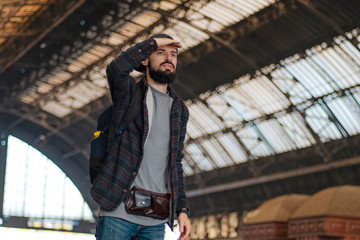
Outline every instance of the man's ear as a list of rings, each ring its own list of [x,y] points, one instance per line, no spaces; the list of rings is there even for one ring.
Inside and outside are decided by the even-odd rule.
[[[146,68],[148,65],[149,59],[145,59],[147,60],[142,61],[142,66],[143,64]]]

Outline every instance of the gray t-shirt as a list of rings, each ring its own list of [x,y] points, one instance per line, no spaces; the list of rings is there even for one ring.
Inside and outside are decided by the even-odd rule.
[[[149,86],[153,95],[153,104],[152,108],[153,110],[150,131],[148,135],[144,150],[143,158],[137,175],[131,187],[134,186],[138,186],[155,192],[168,193],[167,182],[169,151],[170,139],[170,99],[169,95],[160,92]],[[140,216],[128,214],[125,209],[125,204],[121,203],[117,209],[113,211],[108,211],[100,210],[99,215],[102,216],[106,216],[117,217],[138,224],[148,226],[155,225],[167,222],[167,219],[161,220]],[[149,110],[152,106],[147,106]]]

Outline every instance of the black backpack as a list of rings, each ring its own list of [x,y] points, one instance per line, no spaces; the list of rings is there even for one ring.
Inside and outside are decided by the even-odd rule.
[[[94,134],[94,138],[91,142],[90,151],[89,166],[90,180],[92,185],[96,178],[104,163],[104,161],[108,153],[106,152],[107,144],[108,134],[112,116],[113,110],[113,105],[112,105],[99,115],[97,126],[97,130]],[[141,80],[140,82],[136,84],[136,91],[135,96],[133,102],[129,108],[124,116],[119,128],[116,131],[115,137],[118,138],[127,126],[134,118],[141,108],[143,99],[143,90],[144,84]]]

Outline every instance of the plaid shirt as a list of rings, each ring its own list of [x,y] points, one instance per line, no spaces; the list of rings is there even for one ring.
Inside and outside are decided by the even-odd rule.
[[[135,94],[136,88],[136,82],[129,74],[135,68],[140,65],[142,61],[148,58],[157,48],[156,40],[148,39],[131,47],[121,54],[108,65],[106,69],[114,110],[109,131],[108,146],[108,155],[105,160],[105,164],[94,182],[90,192],[94,200],[104,209],[109,211],[114,210],[118,207],[120,203],[125,201],[127,195],[130,191],[129,189],[136,176],[140,166],[144,150],[144,144],[149,131],[148,110],[146,104],[146,96],[144,99],[142,110],[138,113],[128,127],[118,139],[114,140],[115,130],[119,127],[123,117],[131,104]],[[172,199],[171,204],[170,225],[172,228],[175,213],[186,212],[189,216],[189,204],[184,189],[184,182],[182,164],[184,141],[186,132],[186,127],[189,115],[188,109],[182,100],[178,98],[169,85],[168,90],[170,96],[173,100],[171,105],[170,118],[170,146],[169,163]],[[144,93],[147,97],[148,88],[145,83]]]

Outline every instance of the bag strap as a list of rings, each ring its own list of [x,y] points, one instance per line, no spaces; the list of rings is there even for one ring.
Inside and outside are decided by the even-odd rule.
[[[116,132],[115,137],[118,138],[126,128],[130,122],[134,119],[136,115],[139,111],[141,109],[143,98],[143,92],[144,84],[142,80],[136,84],[136,90],[133,102],[132,104],[127,111],[119,127],[115,132]]]

